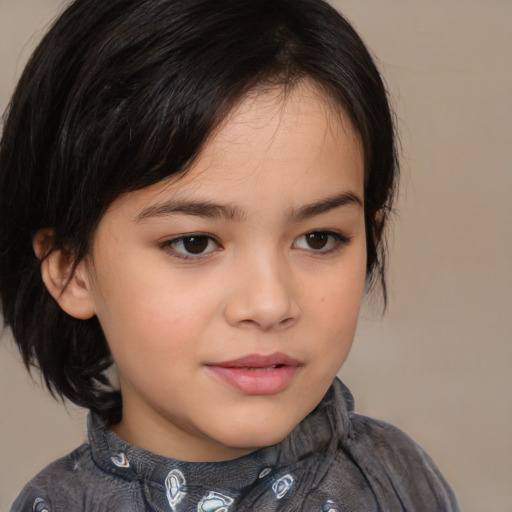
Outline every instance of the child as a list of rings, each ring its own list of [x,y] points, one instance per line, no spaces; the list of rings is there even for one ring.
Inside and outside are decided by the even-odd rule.
[[[397,168],[392,118],[381,78],[361,40],[345,20],[321,0],[75,0],[61,16],[35,52],[20,81],[8,113],[0,153],[0,285],[5,323],[11,328],[27,365],[37,364],[52,392],[91,410],[88,423],[89,442],[46,468],[25,487],[11,511],[317,511],[458,511],[454,495],[429,457],[401,431],[384,423],[354,414],[351,393],[335,376],[350,351],[364,289],[384,280],[383,235],[395,188]],[[115,362],[120,388],[112,386],[106,372]]]

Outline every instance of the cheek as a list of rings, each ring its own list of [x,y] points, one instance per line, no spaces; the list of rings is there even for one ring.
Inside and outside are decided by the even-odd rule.
[[[128,366],[139,361],[156,366],[163,364],[167,361],[184,359],[193,351],[200,351],[200,344],[202,337],[216,311],[218,300],[213,291],[204,290],[204,283],[181,280],[175,276],[172,280],[161,276],[158,280],[149,274],[138,279],[131,275],[130,287],[112,285],[102,291],[109,301],[100,300],[97,314],[109,344],[113,356],[119,366]],[[127,275],[124,282],[128,281]]]
[[[351,325],[357,321],[360,306],[364,292],[366,273],[366,261],[364,257],[354,258],[354,262],[343,262],[326,275],[318,282],[308,288],[308,295],[312,300],[311,308],[315,309],[318,316],[323,318],[327,324],[341,327]]]
[[[328,357],[332,357],[333,366],[340,366],[344,361],[350,349],[355,334],[362,298],[364,293],[366,264],[363,251],[357,251],[360,257],[354,258],[351,262],[345,261],[328,276],[314,286],[309,288],[308,298],[309,304],[311,328],[317,337],[317,349],[318,353],[323,351]]]

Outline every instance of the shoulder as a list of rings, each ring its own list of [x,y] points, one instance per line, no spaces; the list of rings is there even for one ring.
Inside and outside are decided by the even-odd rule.
[[[10,512],[59,512],[63,510],[82,510],[78,503],[81,499],[81,489],[86,481],[94,480],[96,471],[90,455],[90,450],[88,444],[83,444],[72,452],[50,464],[34,477],[24,488],[11,507]]]
[[[380,493],[381,488],[392,490],[402,503],[410,504],[404,509],[423,510],[434,510],[455,511],[459,510],[454,494],[431,457],[412,439],[400,429],[385,422],[351,412],[350,416],[351,420],[351,433],[345,444],[365,476]]]
[[[102,512],[106,510],[110,512],[125,512],[139,510],[144,510],[143,500],[140,490],[140,483],[135,479],[125,478],[115,471],[107,471],[99,465],[92,452],[90,444],[83,444],[68,455],[53,462],[34,477],[24,488],[11,507],[10,512]]]
[[[384,421],[365,416],[352,412],[350,415],[352,431],[350,435],[351,441],[356,443],[365,448],[371,448],[372,452],[376,452],[381,454],[386,457],[391,457],[399,462],[403,459],[414,459],[418,458],[422,460],[427,457],[426,453],[416,442],[400,429]]]

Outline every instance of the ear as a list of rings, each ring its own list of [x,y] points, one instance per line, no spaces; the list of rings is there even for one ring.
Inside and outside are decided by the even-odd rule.
[[[90,291],[90,284],[85,262],[80,262],[74,270],[73,267],[74,263],[64,251],[53,247],[53,230],[46,228],[38,231],[33,239],[33,248],[36,255],[41,261],[41,271],[42,279],[48,291],[65,312],[78,319],[88,319],[94,316],[95,312]]]

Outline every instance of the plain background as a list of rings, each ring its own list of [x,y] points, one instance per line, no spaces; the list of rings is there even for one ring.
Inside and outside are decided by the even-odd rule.
[[[354,392],[358,411],[392,422],[411,434],[432,455],[457,493],[462,509],[468,512],[512,512],[512,271],[512,135],[512,3],[508,0],[432,0],[425,2],[406,0],[338,0],[333,2],[354,24],[378,60],[393,97],[402,138],[402,185],[390,252],[390,301],[387,315],[381,317],[376,306],[364,308],[353,351],[340,375]],[[5,511],[26,481],[51,460],[68,452],[84,439],[83,412],[59,406],[27,376],[6,333],[0,345],[0,510]],[[61,10],[62,0],[0,0],[0,106],[3,110],[27,58],[44,31],[46,24]]]

